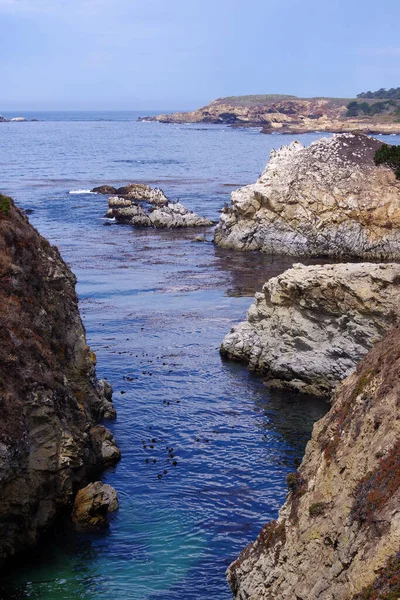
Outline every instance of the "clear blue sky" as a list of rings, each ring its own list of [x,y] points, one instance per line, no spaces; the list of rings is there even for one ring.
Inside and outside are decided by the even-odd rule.
[[[286,93],[302,96],[352,96],[363,90],[400,86],[400,0],[0,0],[0,110],[48,109],[186,109],[198,107],[220,96],[260,93]]]

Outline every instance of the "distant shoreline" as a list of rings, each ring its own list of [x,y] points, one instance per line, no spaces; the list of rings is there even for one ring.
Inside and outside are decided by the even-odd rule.
[[[261,127],[261,133],[273,133],[296,134],[321,132],[336,133],[349,133],[360,132],[370,134],[400,134],[400,101],[394,101],[390,109],[371,116],[347,116],[351,113],[348,109],[349,103],[357,104],[357,99],[345,98],[298,98],[294,96],[280,95],[255,95],[223,98],[212,101],[209,105],[193,111],[154,115],[139,117],[138,121],[153,121],[161,123],[173,123],[177,124],[194,123],[223,124],[234,127]],[[371,112],[374,105],[382,104],[382,99],[363,99],[364,103]]]

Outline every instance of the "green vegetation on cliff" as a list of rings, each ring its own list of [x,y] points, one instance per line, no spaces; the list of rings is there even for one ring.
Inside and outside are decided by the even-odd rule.
[[[400,115],[400,102],[396,102],[395,100],[388,100],[384,101],[372,102],[374,103],[352,101],[347,105],[347,109],[346,117],[374,116],[376,115],[385,113],[391,115],[396,114]]]
[[[395,88],[391,88],[388,90],[382,88],[374,92],[369,91],[358,94],[356,98],[377,99],[400,99],[400,87]]]
[[[11,207],[11,199],[8,197],[2,194],[0,194],[0,213],[2,213],[6,215],[9,215]]]
[[[376,165],[384,164],[388,166],[394,170],[397,179],[400,179],[400,145],[395,146],[384,144],[376,151],[374,159]]]

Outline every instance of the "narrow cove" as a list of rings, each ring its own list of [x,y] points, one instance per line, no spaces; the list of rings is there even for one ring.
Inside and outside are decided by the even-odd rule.
[[[8,599],[36,598],[58,600],[75,598],[192,600],[202,597],[228,600],[232,596],[225,580],[225,569],[267,521],[275,517],[286,493],[286,477],[303,454],[313,423],[328,410],[325,402],[268,389],[243,366],[220,359],[219,343],[233,324],[243,319],[255,293],[267,279],[287,269],[296,259],[243,254],[216,248],[211,242],[193,243],[196,232],[134,230],[128,226],[104,226],[105,199],[94,195],[69,195],[64,183],[56,181],[74,169],[66,166],[47,175],[38,188],[22,180],[11,190],[24,208],[33,208],[32,223],[57,246],[77,276],[81,311],[91,348],[97,353],[98,373],[112,382],[118,418],[111,426],[122,452],[122,460],[115,470],[104,474],[103,480],[118,489],[121,505],[107,533],[93,536],[78,536],[57,532],[37,549],[33,556],[0,582],[1,595]],[[230,157],[231,172],[209,182],[204,178],[209,164],[198,164],[191,182],[183,183],[182,173],[168,173],[179,182],[163,185],[166,192],[175,191],[193,203],[191,207],[214,217],[231,189],[220,184],[234,179],[236,157]],[[88,189],[90,176],[106,177],[99,167],[87,165],[81,180],[68,182],[69,189]],[[229,131],[224,136],[254,142],[248,132]],[[160,128],[143,123],[142,128],[150,128],[158,137]],[[256,149],[261,162],[265,162],[265,148]],[[228,140],[220,144],[227,153]],[[192,141],[200,143],[196,131]],[[236,174],[242,181],[247,174]]]

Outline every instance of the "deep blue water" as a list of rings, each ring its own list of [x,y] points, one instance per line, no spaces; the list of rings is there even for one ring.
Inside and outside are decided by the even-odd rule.
[[[118,419],[110,424],[122,451],[122,463],[102,477],[119,491],[120,507],[107,532],[87,537],[57,532],[0,583],[0,597],[12,599],[70,600],[74,599],[191,600],[206,599],[227,600],[232,597],[225,580],[224,570],[267,521],[275,517],[286,493],[285,476],[302,456],[313,424],[326,410],[326,404],[317,400],[270,390],[243,366],[221,360],[217,347],[233,324],[243,319],[255,293],[267,279],[290,266],[295,259],[242,254],[218,249],[212,243],[212,229],[206,230],[207,243],[193,243],[197,230],[177,231],[134,230],[128,226],[108,225],[103,218],[108,198],[86,193],[70,193],[105,183],[120,185],[135,180],[162,187],[169,198],[179,198],[192,210],[216,220],[233,187],[253,182],[265,165],[270,150],[293,140],[292,136],[266,136],[253,129],[236,130],[223,126],[191,125],[164,125],[136,122],[137,113],[102,113],[26,113],[26,117],[42,119],[38,122],[0,124],[1,191],[12,195],[22,208],[33,210],[29,220],[54,244],[77,275],[80,306],[90,346],[98,355],[98,375],[113,382]],[[297,136],[307,145],[320,135]],[[168,449],[172,447],[177,466],[172,466]]]

